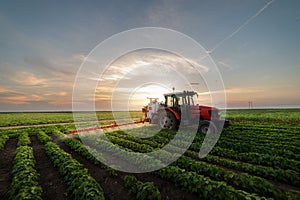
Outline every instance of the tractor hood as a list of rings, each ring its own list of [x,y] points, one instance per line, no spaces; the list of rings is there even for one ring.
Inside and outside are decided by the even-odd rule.
[[[219,110],[215,107],[202,105],[199,105],[191,107],[192,115],[194,117],[196,117],[200,115],[200,118],[204,120],[219,120],[220,118],[220,114]]]
[[[202,110],[219,110],[215,107],[202,105],[199,106],[200,110],[204,109]]]
[[[218,110],[218,108],[210,106],[202,105],[194,105],[196,106],[192,106],[190,107],[194,109],[207,110]]]

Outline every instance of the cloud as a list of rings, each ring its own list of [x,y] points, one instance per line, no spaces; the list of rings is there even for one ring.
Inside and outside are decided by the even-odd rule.
[[[71,106],[72,102],[71,103],[71,98],[72,97],[68,96],[68,93],[63,91],[59,92],[50,92],[44,91],[45,93],[41,92],[37,94],[31,94],[24,92],[19,92],[12,90],[6,89],[2,89],[2,87],[0,87],[0,93],[1,99],[0,97],[0,102],[3,103],[11,105],[25,105],[30,104],[35,105],[36,102],[42,102],[46,104],[55,105],[67,105]]]
[[[2,93],[10,91],[7,87],[0,86],[0,93]]]
[[[85,56],[81,54],[77,54],[67,58],[57,58],[47,59],[43,57],[35,56],[29,56],[24,58],[24,62],[29,65],[33,68],[39,71],[45,71],[53,75],[65,76],[69,76],[69,77],[76,74],[78,68],[83,61],[85,57]]]
[[[102,76],[103,80],[112,80],[125,79],[125,78],[129,79],[129,74],[136,77],[148,75],[150,74],[145,74],[144,70],[153,66],[158,66],[162,69],[166,69],[166,72],[176,71],[185,75],[190,74],[194,74],[198,70],[205,72],[209,71],[209,67],[202,65],[201,62],[187,58],[183,58],[179,56],[169,52],[161,50],[151,49],[147,49],[143,50],[140,50],[127,54],[120,58],[110,65]],[[159,76],[160,74],[153,72],[151,76]]]
[[[43,100],[44,98],[38,95],[30,94],[32,95],[18,94],[9,93],[5,94],[1,94],[1,97],[0,102],[3,103],[17,105],[26,104],[30,104],[31,102],[35,102]]]
[[[63,91],[59,92],[52,92],[43,94],[43,96],[48,97],[63,97],[67,96],[68,93]]]
[[[47,79],[38,77],[34,74],[27,72],[17,72],[16,74],[15,72],[11,78],[11,80],[12,80],[23,85],[30,86],[42,86],[46,85],[47,81]]]
[[[46,78],[41,76],[27,71],[15,72],[7,71],[6,75],[5,75],[1,81],[2,84],[11,85],[9,86],[0,86],[0,101],[3,106],[1,107],[5,108],[5,105],[27,105],[31,104],[33,106],[38,104],[35,103],[39,102],[38,105],[46,105],[50,104],[55,101],[68,102],[67,104],[71,105],[71,98],[66,91],[60,91],[63,87],[65,90],[72,89],[69,85],[63,82],[58,82],[56,77],[48,77]]]

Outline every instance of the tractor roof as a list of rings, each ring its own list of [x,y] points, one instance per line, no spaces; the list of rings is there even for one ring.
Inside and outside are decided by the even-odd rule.
[[[178,96],[191,96],[196,95],[198,94],[194,91],[184,91],[182,92],[169,93],[163,95],[165,96],[175,96],[173,95]]]

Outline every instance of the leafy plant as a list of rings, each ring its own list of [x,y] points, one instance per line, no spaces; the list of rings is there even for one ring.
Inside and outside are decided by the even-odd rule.
[[[21,146],[16,149],[16,155],[14,160],[13,171],[12,169],[13,177],[12,182],[9,189],[8,194],[9,198],[12,199],[42,199],[42,189],[38,182],[39,182],[39,175],[35,169],[35,162],[32,148],[28,146]]]
[[[124,177],[125,187],[129,189],[129,193],[135,194],[136,198],[142,200],[161,200],[161,196],[160,192],[156,186],[155,187],[153,182],[142,182],[138,180],[135,176],[126,176]]]
[[[37,134],[38,139],[44,144],[48,143],[46,142],[51,142],[52,141],[51,137],[47,135],[44,131],[39,131]]]
[[[9,138],[9,136],[7,135],[0,135],[0,150],[4,149],[4,147],[6,143],[6,142]]]
[[[30,137],[29,139],[28,133],[22,133],[24,134],[20,134],[18,141],[18,146],[26,146],[31,144]]]

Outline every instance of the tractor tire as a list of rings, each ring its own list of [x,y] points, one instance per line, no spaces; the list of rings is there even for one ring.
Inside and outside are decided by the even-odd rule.
[[[167,112],[161,112],[159,116],[158,123],[159,127],[163,129],[176,130],[178,130],[179,126],[179,122],[178,121],[175,117],[174,114],[169,111],[165,111]]]
[[[218,130],[214,123],[210,121],[204,120],[205,121],[201,121],[199,124],[198,131],[199,132],[206,135],[207,134],[213,133],[217,133],[218,131]]]

